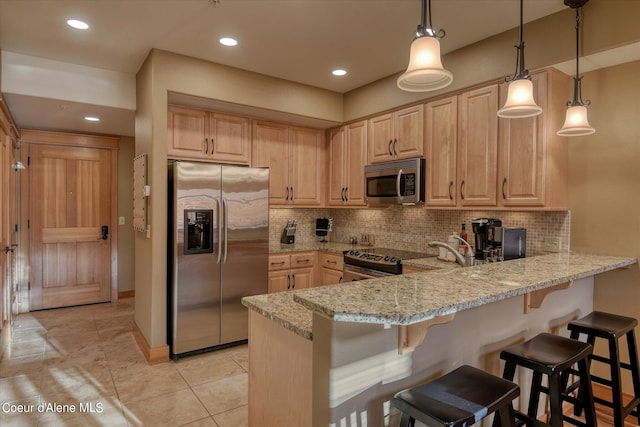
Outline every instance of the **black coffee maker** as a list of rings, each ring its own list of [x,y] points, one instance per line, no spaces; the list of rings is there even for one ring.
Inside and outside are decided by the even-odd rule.
[[[472,230],[475,236],[475,258],[481,260],[486,259],[490,248],[489,249],[490,242],[493,242],[494,238],[489,234],[493,232],[494,227],[501,227],[503,222],[499,219],[491,218],[479,218],[471,220]]]

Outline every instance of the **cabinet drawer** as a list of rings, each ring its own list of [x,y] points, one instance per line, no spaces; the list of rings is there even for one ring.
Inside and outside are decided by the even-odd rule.
[[[269,255],[269,271],[285,270],[290,268],[290,254],[286,254],[282,255]]]
[[[315,260],[316,256],[315,252],[302,252],[298,253],[291,253],[290,267],[291,269],[309,267],[314,267],[316,263]]]
[[[319,260],[320,266],[331,269],[341,271],[343,270],[343,256],[335,254],[321,252],[319,255]]]

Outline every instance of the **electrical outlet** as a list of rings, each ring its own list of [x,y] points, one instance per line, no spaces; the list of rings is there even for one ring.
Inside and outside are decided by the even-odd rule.
[[[561,251],[561,242],[559,237],[544,237],[543,242],[543,251],[548,252],[557,253]]]

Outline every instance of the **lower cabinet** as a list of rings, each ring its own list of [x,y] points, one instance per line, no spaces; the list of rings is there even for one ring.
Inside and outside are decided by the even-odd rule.
[[[319,262],[321,278],[321,284],[324,285],[338,284],[343,282],[343,256],[331,253],[319,252]]]
[[[269,293],[308,288],[314,285],[315,276],[314,271],[316,267],[316,254],[313,250],[306,252],[299,252],[291,254],[275,254],[269,256],[269,283],[268,285]]]

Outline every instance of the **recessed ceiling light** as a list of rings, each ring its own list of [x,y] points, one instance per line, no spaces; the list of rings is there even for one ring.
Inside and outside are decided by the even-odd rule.
[[[67,19],[67,24],[72,27],[78,29],[85,30],[89,28],[88,24],[82,21],[73,19],[69,19],[68,21]]]
[[[229,37],[222,37],[224,38],[220,38],[219,42],[224,45],[227,46],[232,47],[237,45],[238,44],[237,40],[234,39]]]
[[[343,69],[336,69],[332,71],[332,74],[336,76],[343,76],[347,74],[347,71]]]
[[[87,121],[94,122],[99,122],[100,120],[100,118],[99,117],[91,116],[87,116],[83,118]]]

